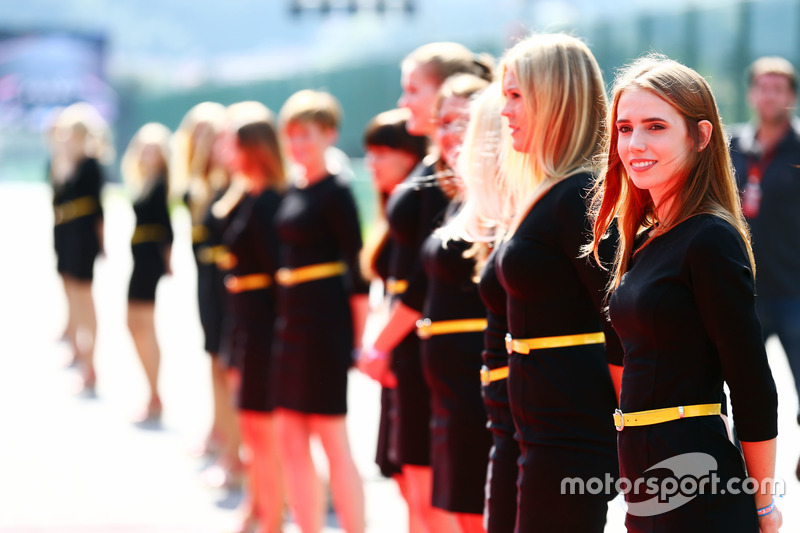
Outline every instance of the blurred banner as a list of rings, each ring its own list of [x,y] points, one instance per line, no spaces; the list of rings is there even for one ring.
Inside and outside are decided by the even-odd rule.
[[[104,36],[66,32],[0,32],[0,181],[42,181],[47,155],[42,135],[55,111],[78,101],[85,101],[96,107],[103,117],[113,123],[117,115],[117,96],[105,78],[105,55],[106,41]]]
[[[105,38],[100,36],[71,33],[9,33],[0,31],[0,128],[7,130],[23,130],[31,132],[41,132],[53,110],[80,101],[85,101],[95,106],[105,118],[112,122],[116,115],[116,96],[106,81],[104,72]]]

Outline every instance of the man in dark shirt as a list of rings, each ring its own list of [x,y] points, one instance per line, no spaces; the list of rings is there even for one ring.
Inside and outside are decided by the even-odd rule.
[[[763,57],[750,66],[748,100],[754,112],[754,121],[734,129],[731,141],[731,154],[742,196],[743,209],[751,228],[756,267],[757,310],[762,324],[764,340],[776,333],[786,353],[800,397],[800,121],[794,115],[797,99],[797,73],[789,61],[779,57]],[[796,474],[800,479],[800,461]]]

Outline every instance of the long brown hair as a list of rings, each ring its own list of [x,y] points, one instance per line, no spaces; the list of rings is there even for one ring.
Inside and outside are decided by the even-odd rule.
[[[654,236],[663,234],[688,218],[700,214],[712,214],[729,222],[740,234],[746,246],[753,272],[755,268],[747,226],[742,213],[726,136],[712,91],[705,79],[692,69],[661,55],[651,54],[635,61],[619,73],[613,86],[613,98],[607,120],[608,127],[602,155],[604,168],[596,180],[591,212],[594,221],[593,240],[586,249],[597,257],[599,243],[616,218],[620,236],[609,293],[617,287],[633,256],[635,238],[643,229],[652,229]],[[656,208],[648,191],[636,188],[631,181],[618,154],[617,107],[622,93],[632,89],[641,89],[650,91],[676,109],[684,118],[693,146],[689,159],[667,196],[674,206],[666,221],[657,219]],[[712,124],[711,138],[705,147],[700,146],[700,134],[698,124],[701,120]]]

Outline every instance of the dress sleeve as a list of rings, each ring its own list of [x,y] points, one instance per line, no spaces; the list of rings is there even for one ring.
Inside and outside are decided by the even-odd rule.
[[[704,327],[719,357],[724,377],[729,386],[737,433],[742,441],[756,442],[774,438],[777,434],[777,393],[762,339],[760,323],[756,315],[753,274],[743,242],[734,228],[721,221],[694,237],[687,252],[687,261],[693,292]]]
[[[428,286],[428,278],[423,266],[420,255],[419,254],[411,273],[408,278],[408,285],[406,290],[400,298],[402,303],[408,307],[420,313],[423,313]]]
[[[362,245],[361,230],[356,203],[350,190],[346,185],[337,184],[337,193],[328,198],[325,219],[330,228],[338,244],[342,260],[346,262],[348,269],[347,277],[350,293],[355,294],[367,294],[369,290],[368,284],[361,274],[359,256]]]
[[[583,191],[579,194],[568,194],[573,191],[566,191],[559,205],[559,240],[563,248],[563,252],[569,257],[580,280],[586,290],[603,322],[607,363],[622,367],[623,361],[623,350],[621,342],[612,325],[606,311],[606,292],[611,271],[610,269],[618,242],[618,236],[615,225],[610,228],[608,235],[600,244],[599,255],[604,267],[599,266],[592,255],[587,257],[582,254],[582,248],[591,238],[590,222],[587,216],[587,208],[583,195]]]

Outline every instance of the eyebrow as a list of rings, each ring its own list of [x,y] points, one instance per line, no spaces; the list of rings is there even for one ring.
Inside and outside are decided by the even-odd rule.
[[[641,122],[643,123],[664,122],[668,122],[667,120],[662,118],[656,117],[650,117],[652,118],[647,118],[642,120]],[[631,121],[630,119],[622,118],[618,118],[616,122],[617,124],[622,123],[630,123]]]

